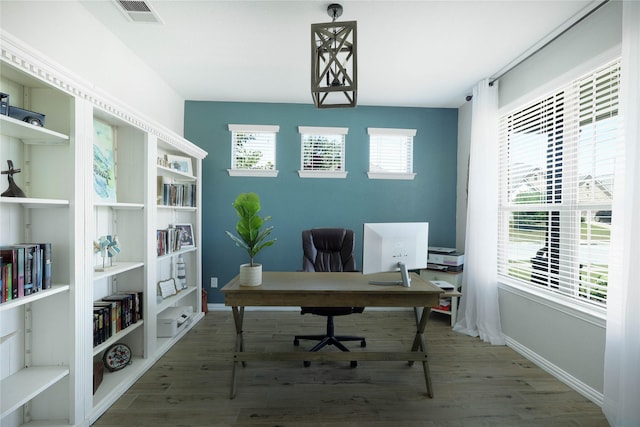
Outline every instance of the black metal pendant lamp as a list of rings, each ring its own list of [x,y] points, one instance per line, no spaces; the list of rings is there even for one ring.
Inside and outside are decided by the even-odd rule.
[[[341,4],[330,4],[327,9],[328,14],[332,19],[331,23],[311,24],[311,90],[314,103],[317,108],[347,108],[356,106],[357,98],[357,21],[336,22],[336,18],[340,17],[343,10]]]

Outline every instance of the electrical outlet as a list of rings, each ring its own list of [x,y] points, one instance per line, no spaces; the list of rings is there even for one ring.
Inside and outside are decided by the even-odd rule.
[[[216,277],[211,277],[211,281],[210,284],[211,288],[217,288],[218,286],[218,278]]]

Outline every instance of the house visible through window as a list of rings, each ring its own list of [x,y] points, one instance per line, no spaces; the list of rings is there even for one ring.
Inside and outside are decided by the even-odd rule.
[[[369,170],[368,175],[370,179],[412,179],[416,176],[413,172],[413,139],[417,130],[409,129],[368,128],[368,133],[370,138],[369,161]]]
[[[300,177],[311,177],[344,178],[347,174],[345,170],[345,137],[348,132],[348,128],[310,127],[300,126],[299,131],[301,135],[301,167],[299,173]]]
[[[613,178],[619,130],[622,124],[618,111],[618,97],[620,73],[620,61],[615,61],[560,89],[500,118],[500,163],[499,274],[502,280],[534,287],[552,293],[558,297],[602,307],[606,306],[609,267],[608,262],[612,213]]]
[[[277,176],[276,163],[276,136],[280,126],[260,125],[245,125],[229,124],[228,127],[232,134],[232,151],[231,167],[228,171],[230,175],[235,176]]]

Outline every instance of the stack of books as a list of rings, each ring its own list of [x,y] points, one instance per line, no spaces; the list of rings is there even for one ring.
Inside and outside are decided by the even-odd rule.
[[[52,288],[52,243],[22,243],[20,244],[0,246],[0,303],[9,301],[29,295],[42,290]]]

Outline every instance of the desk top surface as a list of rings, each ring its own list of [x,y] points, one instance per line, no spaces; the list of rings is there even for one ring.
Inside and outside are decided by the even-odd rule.
[[[264,272],[261,286],[240,286],[237,275],[220,290],[225,296],[225,305],[260,305],[265,306],[292,305],[341,306],[335,304],[374,306],[436,306],[443,290],[411,272],[411,287],[372,285],[369,280],[386,281],[400,281],[400,273],[384,273],[365,275],[357,272],[326,273],[322,272]]]

